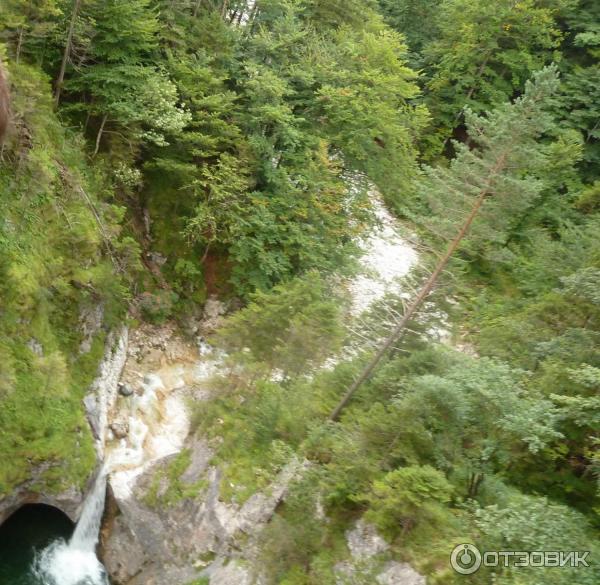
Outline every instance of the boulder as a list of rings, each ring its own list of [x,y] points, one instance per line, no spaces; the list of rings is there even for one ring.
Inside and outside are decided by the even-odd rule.
[[[389,561],[384,567],[383,571],[375,578],[380,585],[426,585],[426,578],[418,573],[407,563],[401,563],[394,561]]]
[[[389,547],[388,543],[380,536],[374,526],[365,522],[361,519],[356,524],[354,528],[346,533],[347,544],[352,556],[356,560],[364,560],[386,551]]]
[[[115,421],[110,424],[110,428],[113,434],[116,439],[122,439],[126,437],[129,433],[129,424],[127,420],[123,419],[120,419]]]
[[[132,387],[128,384],[119,382],[118,386],[118,390],[120,395],[126,397],[133,395],[134,391]]]

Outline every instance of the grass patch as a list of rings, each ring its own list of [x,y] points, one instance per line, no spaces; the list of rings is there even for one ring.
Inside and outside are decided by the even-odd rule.
[[[184,449],[154,473],[148,490],[144,498],[144,502],[151,508],[169,507],[173,506],[185,499],[195,498],[208,487],[208,481],[204,478],[190,484],[181,480],[182,476],[191,463],[191,449]]]

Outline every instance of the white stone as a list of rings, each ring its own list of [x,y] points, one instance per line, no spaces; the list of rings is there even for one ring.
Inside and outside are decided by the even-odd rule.
[[[376,579],[380,585],[426,585],[426,578],[418,573],[407,563],[401,563],[394,561],[390,561],[385,566],[383,572],[378,575]]]
[[[365,560],[388,550],[389,546],[387,542],[380,536],[374,526],[365,522],[361,519],[356,524],[354,528],[346,533],[347,544],[352,556],[356,560]]]

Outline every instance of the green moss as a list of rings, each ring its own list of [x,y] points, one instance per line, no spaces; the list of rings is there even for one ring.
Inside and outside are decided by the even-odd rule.
[[[208,482],[203,478],[190,484],[183,482],[181,478],[191,463],[191,453],[190,449],[184,449],[172,459],[169,463],[158,468],[153,475],[152,481],[143,501],[149,506],[153,508],[168,507],[172,506],[183,500],[196,497],[208,487]],[[162,489],[164,485],[167,489]]]
[[[63,128],[54,113],[48,80],[34,67],[12,65],[10,73],[14,88],[12,106],[15,113],[15,131],[4,146],[4,164],[0,163],[0,311],[0,398],[2,405],[0,412],[0,495],[9,492],[17,485],[32,478],[36,469],[36,490],[49,492],[84,483],[95,465],[96,458],[91,433],[85,415],[82,400],[95,374],[104,349],[105,332],[96,335],[89,353],[79,354],[82,336],[79,320],[82,309],[101,303],[105,311],[105,326],[114,326],[125,312],[126,288],[121,278],[116,276],[112,260],[105,255],[106,244],[98,224],[97,213],[113,242],[119,242],[119,227],[115,222],[116,215],[100,199],[107,186],[87,161],[82,138]],[[18,159],[19,165],[9,164]]]
[[[209,585],[210,581],[211,580],[207,577],[201,577],[197,579],[188,583],[187,585]]]

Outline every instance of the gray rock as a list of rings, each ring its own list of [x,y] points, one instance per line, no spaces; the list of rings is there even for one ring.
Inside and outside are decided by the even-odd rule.
[[[100,330],[102,328],[104,316],[104,306],[100,303],[83,309],[80,314],[79,320],[79,324],[83,337],[79,349],[79,353],[82,354],[88,353],[91,349],[94,337]]]
[[[104,436],[104,432],[100,425],[100,421],[101,417],[100,408],[98,397],[95,393],[91,393],[84,396],[83,402],[92,433],[96,441],[101,441]]]
[[[97,470],[93,472],[88,480],[86,489],[82,490],[75,486],[71,486],[58,493],[40,492],[40,485],[44,485],[44,476],[55,464],[54,462],[46,461],[31,469],[29,478],[8,494],[0,495],[0,525],[13,513],[25,504],[43,504],[57,508],[67,515],[73,522],[77,522],[82,511],[85,496],[93,485]]]
[[[121,420],[116,420],[110,424],[110,428],[114,435],[115,439],[122,439],[128,436],[129,432],[129,424],[127,420],[123,419]]]
[[[408,564],[395,561],[390,561],[381,567],[382,559],[380,555],[389,550],[389,545],[378,533],[375,527],[365,522],[361,519],[356,524],[354,528],[346,533],[347,544],[352,557],[335,565],[336,581],[337,585],[347,585],[355,583],[372,583],[374,578],[378,585],[426,585],[426,578],[418,573]]]
[[[140,543],[127,524],[127,521],[122,517],[117,517],[114,522],[111,532],[111,540],[110,547],[104,551],[102,560],[115,583],[126,583],[135,575],[140,573],[146,560],[146,556]]]
[[[206,473],[213,454],[212,450],[208,446],[205,441],[199,440],[195,440],[191,448],[191,461],[189,466],[181,476],[181,481],[184,483],[189,485],[197,483]]]
[[[31,338],[27,343],[27,347],[36,355],[40,357],[43,356],[43,347],[41,343],[37,340],[35,338]]]
[[[352,556],[355,560],[364,560],[386,551],[389,547],[388,543],[379,535],[376,529],[373,525],[368,524],[361,519],[356,523],[355,528],[346,533],[347,543],[349,549]]]
[[[407,563],[401,563],[394,561],[390,561],[385,566],[383,571],[375,578],[380,585],[426,585],[426,578],[418,573]]]
[[[197,330],[199,331],[202,336],[210,333],[217,329],[222,322],[223,315],[227,312],[227,308],[226,304],[220,301],[215,297],[209,297],[205,303],[203,313],[203,317]]]
[[[120,383],[119,382],[118,387],[119,394],[125,397],[129,397],[129,396],[133,395],[134,391],[132,387],[129,385],[125,383]]]
[[[236,561],[235,560],[225,564],[221,564],[208,571],[210,585],[252,585],[252,576],[249,570]]]
[[[32,469],[30,478],[9,494],[0,497],[0,525],[13,513],[26,504],[45,504],[59,509],[63,512],[75,523],[79,516],[84,496],[83,492],[73,487],[57,494],[39,493],[39,485],[43,482],[42,475],[51,467],[47,462]]]
[[[167,261],[168,258],[158,252],[149,252],[147,255],[148,258],[159,267],[163,266]]]
[[[182,585],[196,578],[199,572],[209,577],[211,585],[250,585],[251,565],[243,558],[251,558],[257,536],[272,516],[277,506],[286,495],[289,484],[305,467],[308,463],[295,460],[286,466],[268,488],[252,497],[241,507],[219,500],[221,473],[209,464],[214,454],[205,440],[195,439],[189,445],[191,452],[191,463],[181,476],[181,480],[188,485],[199,484],[197,493],[168,506],[151,506],[146,497],[151,489],[156,490],[156,477],[169,467],[172,457],[165,458],[154,465],[139,477],[131,495],[116,501],[121,514],[106,537],[103,560],[108,571],[117,584],[138,585]],[[143,557],[136,553],[129,560],[129,548],[143,552]],[[244,542],[243,551],[238,550]]]

